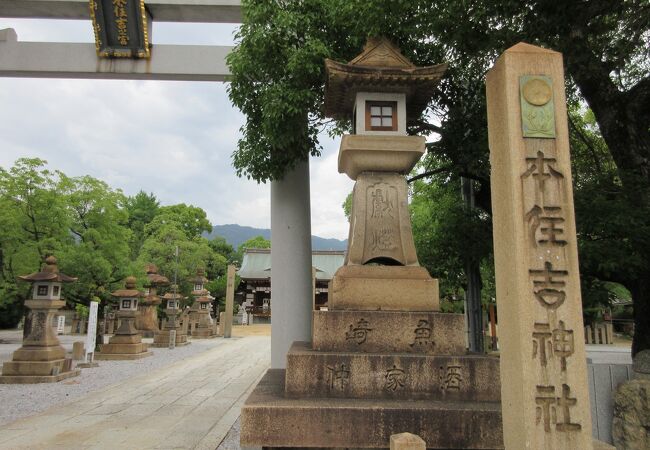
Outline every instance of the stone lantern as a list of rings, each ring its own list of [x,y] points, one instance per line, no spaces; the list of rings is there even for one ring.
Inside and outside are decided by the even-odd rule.
[[[169,285],[169,280],[165,277],[159,274],[157,266],[153,264],[147,264],[146,271],[147,281],[145,285],[145,291],[143,296],[139,303],[139,309],[140,313],[136,318],[136,328],[141,331],[144,337],[153,337],[155,333],[159,331],[157,306],[161,303],[162,299],[157,294],[158,287]]]
[[[204,286],[208,281],[204,274],[204,269],[198,268],[196,276],[189,280],[193,283],[194,290],[191,292],[194,298],[194,302],[190,316],[191,322],[197,324],[192,331],[192,338],[201,339],[207,339],[217,337],[211,323],[210,306],[214,299],[209,292]]]
[[[168,319],[162,330],[154,335],[154,347],[169,347],[170,331],[175,330],[176,335],[175,342],[175,346],[181,346],[189,344],[187,338],[187,334],[183,334],[183,331],[177,316],[181,313],[180,306],[181,308],[180,301],[184,298],[178,291],[178,285],[172,285],[170,291],[164,294],[163,299],[165,302],[165,311],[168,317]]]
[[[62,283],[73,282],[78,279],[59,272],[56,257],[50,256],[45,259],[45,264],[40,272],[18,277],[20,280],[32,283],[32,298],[25,301],[25,305],[32,311],[32,321],[28,336],[24,339],[22,347],[14,352],[12,361],[4,362],[0,379],[0,383],[38,383],[55,382],[78,375],[81,371],[72,368],[72,359],[65,359],[65,349],[61,346],[56,334],[52,328],[52,320],[56,311],[65,305],[61,295]]]
[[[125,288],[116,291],[110,294],[117,299],[118,305],[118,310],[116,314],[120,321],[120,326],[107,344],[100,344],[100,352],[95,355],[95,359],[106,360],[130,360],[143,358],[153,355],[148,349],[147,344],[142,343],[142,336],[135,327],[135,319],[138,313],[138,306],[139,300],[143,297],[143,293],[136,288],[136,277],[128,276],[125,281]]]
[[[408,207],[408,187],[404,176],[410,172],[425,151],[425,138],[421,136],[407,136],[406,125],[419,117],[431,98],[435,89],[447,66],[416,67],[387,39],[370,39],[362,53],[347,64],[326,60],[327,81],[325,100],[325,115],[336,118],[351,118],[353,122],[353,134],[343,136],[339,153],[339,171],[356,181],[353,193],[348,250],[345,263],[334,275],[329,293],[328,306],[331,310],[351,308],[370,310],[438,310],[438,282],[430,277],[426,269],[419,265],[414,244]]]
[[[241,447],[296,448],[386,448],[393,434],[408,432],[420,435],[428,448],[478,449],[503,448],[499,380],[499,359],[466,353],[463,314],[439,314],[438,284],[418,262],[411,229],[405,176],[425,151],[425,137],[406,135],[406,124],[420,117],[445,69],[445,65],[416,67],[387,39],[370,39],[362,53],[347,64],[326,60],[325,113],[331,117],[353,119],[354,133],[342,138],[339,156],[339,171],[355,179],[346,262],[335,274],[329,286],[328,311],[313,311],[311,342],[294,342],[287,354],[286,370],[270,369],[242,406],[240,438]]]

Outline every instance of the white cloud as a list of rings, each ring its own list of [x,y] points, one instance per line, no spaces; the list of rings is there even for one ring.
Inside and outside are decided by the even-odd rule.
[[[180,82],[71,80],[0,78],[0,166],[7,167],[20,157],[39,157],[47,160],[51,169],[58,169],[71,176],[88,175],[101,179],[131,196],[141,190],[154,193],[164,205],[182,202],[202,207],[213,224],[235,223],[264,228],[270,227],[270,186],[235,177],[231,162],[231,155],[236,146],[243,117],[229,102],[223,83]],[[347,238],[348,227],[341,205],[352,187],[352,181],[337,172],[338,139],[334,141],[323,135],[323,157],[311,159],[312,233],[324,237]],[[11,19],[0,21],[0,28],[16,27],[19,40],[48,41],[93,41],[89,23],[81,21],[40,21]],[[161,43],[231,45],[234,27],[230,25],[156,24],[154,40]]]

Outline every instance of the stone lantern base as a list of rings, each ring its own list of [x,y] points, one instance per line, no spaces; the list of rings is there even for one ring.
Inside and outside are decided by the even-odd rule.
[[[203,328],[199,326],[199,327],[195,328],[193,332],[192,333],[192,339],[209,339],[216,338],[217,336],[213,328],[207,327],[208,328]]]
[[[12,360],[3,363],[0,384],[28,384],[57,382],[80,374],[80,369],[73,369],[72,359],[65,357],[65,349],[61,346],[57,337],[54,333],[51,326],[53,317],[57,310],[65,304],[63,301],[37,300],[32,299],[25,302],[26,306],[31,309],[33,314],[32,327],[28,336],[23,342],[23,346],[14,352]]]
[[[120,327],[114,336],[110,339],[108,344],[100,344],[100,351],[95,354],[94,358],[97,360],[131,360],[144,358],[152,355],[152,352],[148,351],[148,345],[141,342],[142,336],[134,327],[135,312],[131,311],[119,311],[118,314],[122,322]]]
[[[152,352],[148,350],[148,344],[140,342],[142,337],[139,333],[135,335],[116,335],[111,338],[108,344],[100,344],[100,352],[96,353],[94,357],[97,360],[134,360],[152,356]]]
[[[79,375],[81,370],[72,368],[72,359],[63,358],[47,361],[41,361],[17,360],[16,354],[25,348],[15,351],[13,361],[3,362],[2,373],[0,377],[0,384],[25,384],[48,383],[56,382]]]
[[[154,342],[150,346],[157,348],[165,348],[169,346],[170,334],[171,329],[164,329],[154,335]],[[181,333],[180,327],[176,333],[175,346],[184,346],[192,343],[187,340],[187,335]]]

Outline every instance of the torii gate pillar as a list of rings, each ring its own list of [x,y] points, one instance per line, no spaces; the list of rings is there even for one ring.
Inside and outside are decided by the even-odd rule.
[[[294,341],[311,341],[312,287],[311,273],[312,267],[309,161],[299,162],[282,180],[271,182],[271,267],[272,271],[271,280],[272,333],[271,338],[271,368],[286,368],[286,353]]]

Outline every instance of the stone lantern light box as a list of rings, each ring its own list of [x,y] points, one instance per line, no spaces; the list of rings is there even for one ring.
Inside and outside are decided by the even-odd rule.
[[[407,125],[410,120],[417,119],[426,107],[432,93],[446,69],[446,64],[424,67],[417,67],[403,55],[395,45],[385,38],[370,38],[363,52],[347,64],[327,59],[326,68],[328,75],[326,87],[325,110],[326,116],[342,119],[352,119],[353,135],[399,136],[407,136]]]

